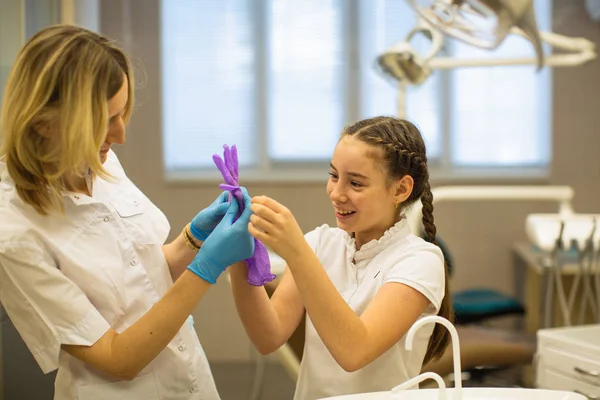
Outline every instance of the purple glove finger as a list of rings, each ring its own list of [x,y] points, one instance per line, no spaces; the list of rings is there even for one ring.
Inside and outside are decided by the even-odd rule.
[[[224,159],[225,165],[227,168],[230,174],[235,181],[235,184],[238,184],[238,176],[239,176],[237,163],[234,165],[232,154],[232,149],[231,149],[226,145],[224,145]]]
[[[231,189],[230,193],[235,198],[239,205],[239,209],[238,214],[235,219],[236,220],[238,219],[245,207],[243,199],[243,194],[239,186]]]
[[[226,183],[232,185],[238,186],[238,185],[237,181],[235,181],[228,170],[220,156],[216,155],[213,155],[213,160],[221,173]]]
[[[231,151],[232,165],[234,166],[235,170],[235,176],[237,181],[239,182],[239,169],[238,156],[236,144],[231,147]]]
[[[239,205],[240,203],[240,208],[242,208],[244,207],[243,194],[240,188],[239,187],[237,188],[231,192],[238,202]]]

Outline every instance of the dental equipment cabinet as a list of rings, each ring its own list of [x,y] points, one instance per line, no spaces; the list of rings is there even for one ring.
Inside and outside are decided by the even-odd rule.
[[[536,356],[536,364],[537,378],[536,387],[553,390],[572,391],[583,395],[590,399],[600,399],[600,324],[572,327],[544,329],[538,331],[538,352]]]

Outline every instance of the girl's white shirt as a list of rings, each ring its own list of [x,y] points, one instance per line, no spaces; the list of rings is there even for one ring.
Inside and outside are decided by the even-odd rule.
[[[441,250],[436,246],[412,234],[406,220],[401,220],[385,232],[381,238],[364,244],[360,250],[356,250],[354,239],[347,233],[339,229],[323,225],[305,235],[306,240],[315,252],[332,282],[349,306],[360,316],[383,285],[390,282],[405,284],[419,291],[431,302],[422,316],[438,314],[444,294],[445,284],[444,260]],[[294,400],[313,400],[333,396],[391,390],[395,386],[419,374],[433,327],[426,327],[418,331],[414,339],[412,351],[406,351],[404,338],[375,360],[360,370],[350,373],[343,370],[334,359],[319,336],[307,313],[305,342],[299,378]]]

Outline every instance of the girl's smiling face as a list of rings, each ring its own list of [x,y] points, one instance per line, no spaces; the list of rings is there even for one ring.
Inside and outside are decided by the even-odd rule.
[[[344,136],[339,142],[336,147],[331,161],[327,191],[334,208],[338,227],[349,233],[354,233],[357,249],[369,241],[380,238],[384,232],[396,223],[398,219],[398,213],[396,205],[407,198],[412,188],[412,178],[406,176],[401,179],[390,182],[382,163],[377,161],[380,151],[372,146],[361,141],[351,136]],[[402,195],[408,190],[408,194]]]

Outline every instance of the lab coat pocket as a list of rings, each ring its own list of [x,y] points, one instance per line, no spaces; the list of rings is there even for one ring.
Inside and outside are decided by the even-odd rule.
[[[111,200],[111,202],[128,231],[133,235],[137,243],[143,245],[156,244],[160,244],[152,223],[149,219],[150,217],[145,210],[145,206],[143,200],[134,192],[130,190],[125,190],[117,193]]]
[[[78,396],[79,400],[159,400],[157,385],[153,373],[150,373],[145,375],[139,376],[130,381],[121,381],[115,382],[86,385],[78,387]]]

